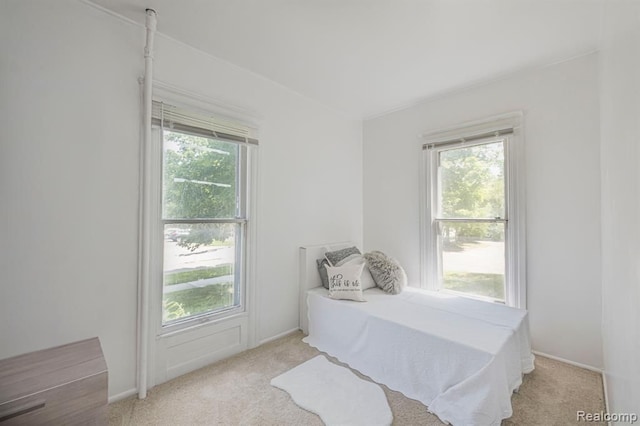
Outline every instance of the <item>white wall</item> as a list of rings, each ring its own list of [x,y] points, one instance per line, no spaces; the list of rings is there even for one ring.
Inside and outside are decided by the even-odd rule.
[[[158,80],[178,84],[186,89],[229,102],[257,112],[262,118],[260,128],[258,223],[259,241],[258,262],[260,321],[259,340],[298,327],[297,295],[297,253],[300,245],[349,240],[362,241],[362,189],[361,122],[343,120],[323,107],[240,69],[163,38],[158,38],[155,75]]]
[[[602,235],[603,335],[604,361],[610,412],[634,412],[640,414],[640,271],[640,174],[638,170],[640,161],[640,4],[632,2],[607,1],[603,29],[604,46],[601,55],[601,160],[602,182]]]
[[[364,125],[364,244],[366,250],[380,249],[399,259],[413,284],[419,283],[420,251],[419,171],[422,141],[417,138],[421,133],[515,110],[524,111],[524,127],[527,191],[526,202],[528,306],[534,350],[598,368],[602,367],[601,322],[599,120],[597,55],[593,54],[569,61],[454,93],[393,113],[366,121]]]
[[[140,95],[137,79],[143,72],[144,28],[124,22],[79,1],[0,1],[0,249],[0,358],[99,335],[109,368],[109,395],[117,395],[135,388],[139,142]],[[258,212],[258,340],[262,340],[297,327],[297,246],[341,240],[362,241],[362,188],[361,125],[269,81],[161,36],[157,40],[155,77],[165,82],[254,112],[261,117]],[[162,32],[162,16],[159,10],[158,30]]]

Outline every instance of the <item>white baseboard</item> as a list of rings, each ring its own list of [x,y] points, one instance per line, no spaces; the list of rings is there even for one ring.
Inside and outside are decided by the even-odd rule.
[[[137,394],[138,390],[135,388],[133,388],[118,394],[113,395],[108,398],[108,403],[110,404],[130,397]],[[265,344],[278,339],[294,333],[299,331],[298,327],[294,328],[263,340],[259,341],[258,346]]]
[[[108,403],[110,404],[127,398],[131,396],[136,395],[138,391],[135,387],[124,392],[114,395],[110,396],[108,399]]]
[[[559,357],[551,355],[541,352],[533,350],[532,352],[533,354],[548,358],[568,364],[585,369],[596,372],[602,374],[603,370],[599,368],[584,364],[569,360]]]
[[[604,394],[605,412],[609,413],[609,401],[608,397],[607,380],[607,376],[605,371],[602,371],[602,376],[603,384]],[[607,426],[611,426],[611,422],[609,421]]]
[[[274,336],[259,341],[258,346],[262,345],[286,336],[294,333],[298,331],[300,329],[297,327],[294,328],[289,330],[278,334]]]

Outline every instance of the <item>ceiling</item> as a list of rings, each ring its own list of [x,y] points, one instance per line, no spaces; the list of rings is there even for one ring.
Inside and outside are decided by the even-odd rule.
[[[367,118],[410,105],[424,99],[521,70],[545,65],[597,50],[599,42],[602,0],[180,0],[90,0],[94,3],[137,22],[144,23],[144,8],[152,8],[158,13],[158,31],[217,57],[252,71],[354,118]]]

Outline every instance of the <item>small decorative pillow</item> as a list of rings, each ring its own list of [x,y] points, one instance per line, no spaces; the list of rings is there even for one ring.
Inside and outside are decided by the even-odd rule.
[[[407,277],[405,271],[395,259],[391,258],[379,251],[374,251],[363,255],[366,261],[372,276],[378,286],[386,292],[393,294],[399,294],[407,284]]]
[[[357,247],[353,246],[353,247],[344,248],[339,250],[326,252],[324,257],[328,262],[330,266],[336,266],[339,262],[348,257],[352,255],[360,255],[361,253]]]
[[[328,252],[325,253],[325,257],[316,260],[318,271],[324,288],[329,289],[329,283],[325,266],[339,266],[340,262],[344,263],[347,259],[351,259],[352,257],[361,255],[356,246],[347,248]]]
[[[360,301],[364,301],[361,281],[361,274],[365,264],[351,264],[336,267],[326,266],[329,282],[329,297],[335,299]]]
[[[361,277],[362,289],[365,290],[376,287],[376,283],[372,276],[370,271],[363,256],[358,254],[354,254],[349,256],[342,260],[338,262],[335,266],[340,266],[356,264],[361,264],[365,265],[362,272]],[[325,274],[326,276],[326,269]]]

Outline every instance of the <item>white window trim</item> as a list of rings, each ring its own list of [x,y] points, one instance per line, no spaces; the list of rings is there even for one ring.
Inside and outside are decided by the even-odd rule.
[[[156,324],[156,336],[163,336],[172,335],[184,330],[191,330],[200,326],[225,320],[235,316],[248,314],[247,310],[249,285],[247,281],[247,251],[251,242],[248,236],[249,225],[252,219],[247,208],[246,217],[241,235],[241,242],[236,247],[236,260],[240,260],[239,280],[241,299],[239,304],[210,312],[198,314],[174,321],[163,323],[162,319],[163,275],[164,241],[162,237],[164,230],[164,226],[162,218],[162,169],[163,151],[162,153],[163,138],[162,129],[153,125],[152,132],[154,142],[152,150],[153,177],[152,181],[153,191],[151,195],[153,208],[152,215],[153,228],[152,243],[152,267],[151,278],[152,322]],[[251,196],[249,182],[251,170],[247,170],[247,175],[241,179],[241,184],[247,186],[246,198],[243,202],[248,204]],[[246,156],[246,162],[241,162],[242,166],[251,168],[251,149],[247,149],[242,155]]]
[[[463,139],[507,128],[514,129],[505,148],[508,152],[507,161],[505,165],[508,183],[506,194],[508,224],[506,238],[506,286],[505,303],[510,306],[525,309],[527,305],[526,276],[526,238],[525,171],[523,127],[523,115],[521,110],[424,133],[420,137],[425,145],[436,144],[454,139]],[[420,169],[420,189],[421,265],[421,286],[433,290],[438,290],[439,264],[436,259],[437,243],[433,229],[433,194],[431,188],[436,172],[431,165],[431,150],[424,149]]]
[[[256,274],[257,234],[256,230],[258,171],[258,149],[247,149],[247,175],[245,180],[247,187],[246,213],[247,221],[244,234],[243,285],[244,299],[240,307],[215,312],[167,325],[162,325],[162,288],[157,284],[162,282],[162,270],[163,266],[162,243],[163,228],[161,219],[162,211],[162,198],[161,194],[162,182],[162,144],[152,143],[145,155],[144,161],[149,165],[145,168],[148,178],[144,180],[149,184],[143,190],[147,199],[149,216],[142,219],[149,222],[150,228],[141,241],[150,254],[148,275],[150,282],[149,303],[149,333],[150,343],[158,339],[193,330],[203,326],[212,325],[230,320],[237,317],[247,317],[249,322],[248,337],[249,348],[257,345],[256,291],[255,280]],[[248,111],[232,106],[225,108],[219,102],[159,81],[154,81],[153,86],[154,100],[159,100],[199,113],[207,112],[234,121],[253,129],[257,129],[258,116]],[[153,127],[152,138],[154,142],[160,137],[158,128]]]

